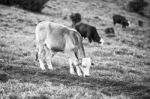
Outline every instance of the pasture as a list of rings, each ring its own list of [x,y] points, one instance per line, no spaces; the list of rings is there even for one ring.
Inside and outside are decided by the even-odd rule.
[[[42,14],[38,13],[33,13],[13,6],[9,7],[8,6],[0,5],[0,99],[150,99],[150,20],[133,13],[130,13],[122,9],[113,2],[108,2],[97,0],[93,1],[93,0],[51,0],[46,3],[45,7],[42,11]],[[70,75],[69,70],[68,55],[66,54],[59,53],[53,58],[52,63],[55,70],[47,72],[40,70],[39,63],[35,61],[35,35],[34,31],[37,24],[42,21],[46,20],[56,22],[70,26],[71,22],[69,19],[63,20],[62,16],[64,8],[68,8],[70,11],[82,13],[83,21],[96,27],[99,34],[105,41],[103,46],[99,46],[94,43],[89,44],[85,38],[83,41],[83,43],[85,50],[87,56],[91,57],[94,64],[91,68],[90,73],[90,77],[80,77],[76,75]],[[115,37],[107,37],[104,32],[105,28],[109,27],[113,27],[112,16],[115,12],[116,13],[124,15],[132,22],[132,26],[123,30],[119,24],[114,27],[115,31]],[[142,20],[144,23],[143,27],[139,27],[137,20]]]

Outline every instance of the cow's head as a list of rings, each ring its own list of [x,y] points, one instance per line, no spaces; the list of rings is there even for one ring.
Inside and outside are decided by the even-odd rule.
[[[81,14],[79,13],[72,13],[70,16],[71,21],[75,24],[81,21]]]
[[[104,41],[98,34],[97,31],[95,34],[94,32],[93,38],[92,38],[94,42],[98,42],[96,43],[103,45]]]
[[[81,69],[83,73],[84,78],[86,76],[90,76],[90,72],[91,62],[91,58],[82,58],[82,64]]]
[[[130,21],[129,20],[125,20],[123,23],[123,27],[126,28],[127,26],[130,27],[131,25]]]

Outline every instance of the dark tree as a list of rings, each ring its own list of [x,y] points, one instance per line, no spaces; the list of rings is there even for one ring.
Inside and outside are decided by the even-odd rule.
[[[142,0],[134,0],[128,3],[128,5],[129,11],[137,13],[144,16],[144,15],[143,11],[144,9],[148,4],[146,1]]]

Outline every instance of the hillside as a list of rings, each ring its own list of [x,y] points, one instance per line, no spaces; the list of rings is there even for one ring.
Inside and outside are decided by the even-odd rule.
[[[119,0],[61,0],[51,0],[46,3],[41,13],[35,13],[25,10],[19,8],[15,6],[10,6],[0,5],[0,99],[149,99],[150,97],[150,20],[137,14],[128,12],[124,10],[120,4],[126,4],[125,0],[119,2]],[[66,54],[59,53],[54,57],[52,61],[54,69],[53,71],[45,72],[40,70],[38,62],[35,61],[35,32],[34,34],[35,27],[38,23],[45,20],[50,21],[56,22],[70,26],[71,24],[70,19],[63,20],[64,11],[66,8],[69,12],[66,14],[73,12],[78,12],[82,14],[84,22],[92,25],[96,27],[100,36],[105,40],[104,46],[100,46],[94,43],[90,44],[85,39],[83,42],[87,56],[92,57],[92,60],[94,63],[90,70],[91,76],[85,78],[76,76],[69,73],[68,55]],[[120,25],[113,26],[112,21],[112,14],[120,14],[126,16],[127,19],[131,21],[132,26],[125,29],[122,29]],[[108,27],[114,27],[116,36],[111,38],[107,37],[103,30]],[[144,23],[144,27],[139,27],[137,21],[141,19]]]

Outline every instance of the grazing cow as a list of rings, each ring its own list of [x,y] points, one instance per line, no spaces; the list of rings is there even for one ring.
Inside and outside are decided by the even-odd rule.
[[[113,28],[111,27],[105,29],[105,33],[106,33],[108,37],[114,37],[115,36],[115,32]]]
[[[103,44],[101,43],[103,43],[103,39],[101,39],[101,38],[98,34],[96,28],[96,27],[90,25],[85,23],[81,22],[81,15],[78,13],[73,13],[70,17],[71,20],[73,25],[71,26],[73,27],[80,33],[83,38],[86,38],[87,37],[90,43],[93,41],[99,43]]]
[[[115,34],[114,29],[111,27],[107,28],[105,30],[106,35],[107,34]]]
[[[39,23],[36,27],[35,31],[36,35],[36,61],[38,58],[40,66],[40,67],[42,70],[49,69],[53,69],[51,62],[51,58],[58,52],[60,52],[69,53],[70,57],[69,59],[70,67],[70,72],[71,74],[75,74],[74,68],[75,69],[76,67],[77,74],[80,76],[84,76],[89,75],[89,70],[87,70],[91,65],[92,64],[88,64],[86,67],[84,64],[81,64],[85,66],[79,66],[81,65],[79,62],[79,55],[81,55],[82,60],[87,60],[88,62],[90,58],[86,58],[84,49],[82,42],[82,38],[80,34],[74,29],[57,23],[44,21],[44,22]],[[45,61],[47,64],[47,66],[44,65]]]
[[[113,16],[113,23],[114,25],[118,24],[122,25],[122,28],[127,28],[125,27],[130,26],[130,23],[124,16],[116,14],[114,15]]]
[[[110,27],[109,27],[105,29],[105,33],[108,34],[115,34],[115,32],[114,28]]]
[[[143,27],[143,21],[139,20],[138,23],[139,26],[142,27]]]

